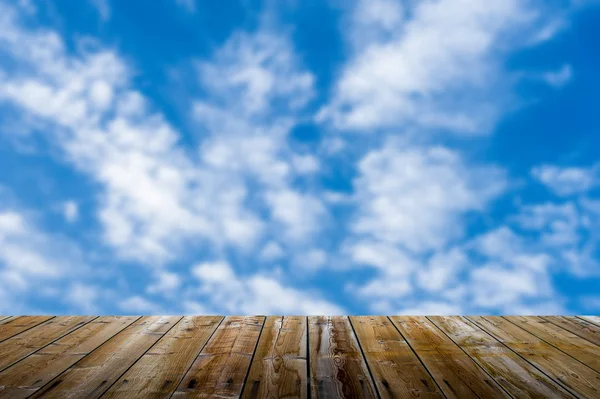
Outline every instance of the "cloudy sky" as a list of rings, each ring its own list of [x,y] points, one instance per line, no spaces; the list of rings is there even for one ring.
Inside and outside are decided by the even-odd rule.
[[[600,90],[600,4],[592,0],[325,0],[321,1],[81,0],[0,0],[0,313],[189,314],[313,314],[600,313],[600,125],[597,94]]]

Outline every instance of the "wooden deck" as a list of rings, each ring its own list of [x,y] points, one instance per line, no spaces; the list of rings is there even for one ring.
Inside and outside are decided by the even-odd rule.
[[[275,398],[341,398],[481,398],[514,397],[600,398],[600,316],[568,317],[407,317],[401,316],[327,317],[149,316],[145,317],[39,316],[0,316],[0,398],[48,397],[53,398],[129,398],[141,397],[164,398],[212,397]]]

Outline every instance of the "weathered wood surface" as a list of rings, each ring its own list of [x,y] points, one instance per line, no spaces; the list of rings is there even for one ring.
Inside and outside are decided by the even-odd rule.
[[[487,317],[321,316],[302,317],[260,316],[197,316],[103,317],[73,316],[0,316],[0,398],[95,398],[104,397],[149,398],[213,397],[232,398],[444,398],[462,397],[567,398],[600,398],[600,319],[596,316]]]

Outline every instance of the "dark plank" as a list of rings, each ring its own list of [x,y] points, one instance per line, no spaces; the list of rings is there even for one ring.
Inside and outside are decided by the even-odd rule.
[[[600,346],[600,327],[581,319],[575,317],[561,316],[542,316],[543,319],[552,323],[595,344]]]
[[[332,317],[320,316],[312,316],[308,318],[309,326],[309,336],[311,396],[315,398],[373,398],[377,397],[375,388],[359,346],[347,317],[337,316]]]
[[[514,397],[523,398],[575,398],[553,380],[548,377],[501,343],[463,317],[430,316],[429,319],[445,333],[485,370],[510,394]]]
[[[147,398],[160,398],[167,397],[173,393],[186,371],[187,371],[223,318],[222,316],[187,316],[173,328],[155,345],[147,352],[104,394],[102,398],[129,398],[137,396]]]
[[[179,316],[152,316],[141,318],[109,340],[103,345],[88,355],[37,391],[32,397],[57,398],[98,398],[132,365],[152,346],[182,318]]]
[[[185,375],[174,394],[173,398],[202,398],[225,397],[238,397],[241,393],[251,362],[252,356],[256,347],[265,318],[261,316],[243,317],[237,315],[225,318]]]
[[[0,373],[0,397],[24,398],[36,392],[37,390],[119,332],[140,317],[120,317],[107,316],[100,317],[32,354]]]
[[[474,316],[468,318],[515,352],[540,369],[550,377],[561,383],[579,396],[589,398],[600,398],[600,375],[593,370],[530,333],[501,317],[493,316],[488,317]]]
[[[351,316],[350,320],[371,372],[380,396],[384,398],[444,398],[434,381],[413,351],[388,318],[384,316]]]
[[[576,335],[538,317],[510,316],[505,318],[555,347],[568,354],[598,372],[600,372],[600,348],[596,345]]]
[[[448,398],[464,398],[471,397],[488,398],[509,397],[507,393],[449,338],[425,317],[401,316],[392,316],[391,319],[417,354]]]
[[[279,397],[292,398],[306,398],[308,389],[307,372],[307,317],[279,316],[271,316],[266,319],[243,392],[242,398],[275,398]]]
[[[95,316],[80,316],[76,317],[68,316],[59,316],[51,319],[31,329],[27,330],[0,343],[0,372],[6,368],[59,338],[83,326],[95,318]]]
[[[1,342],[49,320],[53,318],[52,316],[18,316],[7,319],[5,323],[0,324],[0,342]]]

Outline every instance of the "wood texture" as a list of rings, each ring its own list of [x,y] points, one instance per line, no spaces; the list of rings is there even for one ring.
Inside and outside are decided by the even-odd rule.
[[[44,322],[50,320],[53,316],[20,316],[16,317],[12,317],[4,321],[4,323],[0,324],[0,342],[10,338]]]
[[[130,367],[153,345],[180,320],[181,316],[152,316],[142,318],[119,333],[73,366],[41,388],[33,397],[56,398],[98,398]]]
[[[106,316],[97,318],[71,333],[41,349],[0,373],[0,397],[23,398],[27,397],[102,344],[140,317],[120,317]]]
[[[577,316],[582,319],[598,326],[600,326],[600,316]]]
[[[496,316],[488,317],[474,316],[468,318],[508,347],[549,376],[567,387],[581,397],[600,398],[600,374],[532,334],[501,317]]]
[[[481,367],[510,394],[514,397],[523,398],[575,398],[555,382],[501,343],[463,317],[452,317],[430,316],[429,319],[460,347]]]
[[[377,396],[375,388],[370,376],[367,366],[349,321],[347,317],[338,316],[334,317],[315,316],[309,318],[309,341],[311,381],[311,388],[312,398],[346,398],[350,397],[363,398],[372,398]]]
[[[175,391],[173,398],[202,398],[225,397],[238,397],[241,393],[262,328],[265,318],[261,316],[244,317],[238,316],[226,317],[194,362]]]
[[[434,381],[413,351],[388,318],[383,316],[368,316],[358,317],[354,316],[350,319],[379,393],[382,398],[444,398]]]
[[[390,318],[418,355],[429,371],[440,384],[440,387],[448,398],[467,398],[471,397],[490,398],[509,397],[507,393],[468,356],[441,331],[425,317],[414,317],[410,316],[402,317],[395,316]]]
[[[576,317],[556,316],[542,316],[544,320],[548,321],[597,345],[600,345],[600,327]]]
[[[159,398],[168,397],[176,388],[185,372],[189,369],[193,361],[204,346],[223,318],[216,316],[187,316],[173,328],[155,345],[138,360],[102,397],[109,398],[128,398],[139,396],[146,398]]]
[[[1,371],[21,359],[61,337],[81,327],[95,318],[92,316],[81,316],[77,317],[67,316],[59,316],[51,319],[31,329],[29,329],[0,343],[0,371]]]
[[[242,396],[244,398],[306,398],[308,386],[307,381],[307,322],[306,317],[295,317],[291,316],[283,317],[271,316],[266,319]]]

